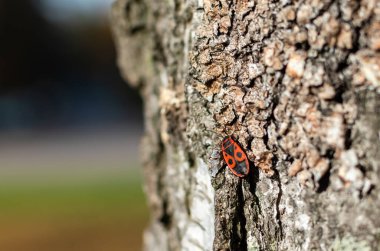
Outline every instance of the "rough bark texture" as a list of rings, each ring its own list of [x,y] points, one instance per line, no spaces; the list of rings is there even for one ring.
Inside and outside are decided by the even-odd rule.
[[[145,250],[374,250],[380,245],[380,90],[380,2],[376,0],[305,0],[301,1],[237,0],[117,0],[113,7],[112,18],[121,71],[128,83],[139,88],[145,103],[145,133],[141,149],[145,175],[145,188],[151,212],[151,223],[145,234]],[[251,161],[251,172],[244,180],[230,173],[220,158],[220,135],[234,134]]]

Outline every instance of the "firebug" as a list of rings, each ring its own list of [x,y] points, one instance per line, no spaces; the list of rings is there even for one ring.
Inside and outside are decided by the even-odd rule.
[[[224,160],[232,173],[237,176],[240,177],[245,177],[249,172],[249,162],[245,152],[242,149],[232,136],[225,136],[222,142],[222,152]]]

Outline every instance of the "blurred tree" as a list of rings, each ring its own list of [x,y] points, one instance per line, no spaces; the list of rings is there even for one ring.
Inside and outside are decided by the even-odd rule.
[[[110,28],[104,17],[98,16],[91,18],[79,17],[60,22],[53,22],[48,17],[53,15],[51,9],[44,9],[41,5],[43,1],[23,0],[25,1],[0,1],[0,131],[57,128],[66,128],[78,126],[101,126],[126,124],[131,128],[141,125],[140,100],[136,91],[125,85],[117,72],[115,61],[115,53]],[[62,10],[60,16],[69,15]]]
[[[70,57],[60,50],[65,47],[63,41],[50,24],[42,18],[33,1],[23,0],[25,1],[0,1],[0,84],[0,94],[10,90],[32,85],[42,80],[47,81],[51,81],[54,76],[63,76],[62,71],[67,71],[68,63],[66,59]]]
[[[346,250],[373,250],[379,246],[380,210],[379,185],[380,171],[379,117],[380,101],[379,87],[380,53],[380,6],[376,0],[354,1],[239,1],[219,0],[189,1],[117,0],[113,7],[113,25],[119,57],[118,62],[123,75],[131,85],[138,87],[145,102],[146,131],[141,150],[145,174],[145,186],[152,217],[151,225],[145,232],[145,250]],[[245,150],[251,162],[251,173],[244,179],[233,176],[217,157],[213,149],[220,149],[220,136],[223,130],[234,135]]]

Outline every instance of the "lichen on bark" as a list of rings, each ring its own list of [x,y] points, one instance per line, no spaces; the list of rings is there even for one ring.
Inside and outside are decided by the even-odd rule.
[[[152,222],[145,234],[146,250],[342,250],[348,242],[362,248],[374,248],[379,245],[380,213],[379,183],[380,171],[380,118],[379,114],[380,80],[380,3],[375,0],[354,1],[350,0],[307,0],[303,1],[195,0],[188,1],[118,0],[113,6],[113,24],[121,72],[129,83],[139,88],[145,103],[145,134],[142,147],[146,191],[152,214]],[[251,162],[251,172],[247,178],[240,179],[229,172],[218,155],[220,136],[232,133],[245,150]]]

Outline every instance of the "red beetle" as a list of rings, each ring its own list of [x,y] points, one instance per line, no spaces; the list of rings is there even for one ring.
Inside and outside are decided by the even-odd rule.
[[[247,157],[245,153],[236,141],[230,136],[225,136],[222,142],[222,149],[223,157],[227,165],[233,174],[239,177],[245,177],[249,172],[249,162]]]

